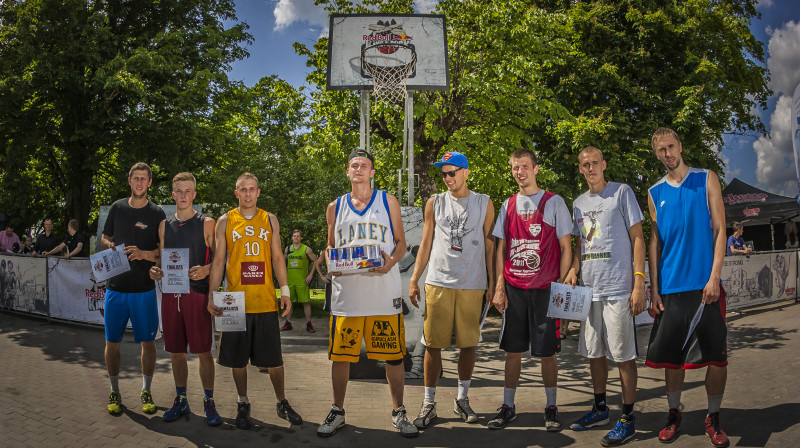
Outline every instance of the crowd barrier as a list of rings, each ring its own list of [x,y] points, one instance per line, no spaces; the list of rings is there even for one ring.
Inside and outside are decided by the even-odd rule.
[[[106,282],[97,282],[92,278],[89,258],[34,257],[12,254],[0,254],[0,308],[22,312],[42,317],[102,325]],[[747,256],[730,256],[725,258],[722,273],[722,282],[727,294],[728,309],[739,309],[784,300],[798,300],[798,258],[800,251],[790,250],[758,253]],[[635,319],[637,324],[646,324],[653,321],[645,311]],[[646,279],[648,299],[649,295],[649,274]]]

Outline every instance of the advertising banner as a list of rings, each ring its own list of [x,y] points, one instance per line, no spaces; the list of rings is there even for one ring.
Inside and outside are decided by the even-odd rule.
[[[0,254],[0,308],[9,309],[38,314],[47,315],[47,266],[45,258],[7,254]]]
[[[91,274],[92,272],[90,259],[75,259],[67,260],[55,257],[48,257],[49,287],[50,312],[51,317],[92,323],[103,324],[103,308],[106,290],[106,282],[96,282]]]
[[[789,251],[774,252],[744,256],[729,256],[725,258],[722,271],[722,282],[727,294],[727,309],[746,307],[776,301],[796,298],[798,253],[793,250]]]

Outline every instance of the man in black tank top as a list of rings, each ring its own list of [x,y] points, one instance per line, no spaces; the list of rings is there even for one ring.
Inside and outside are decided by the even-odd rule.
[[[164,413],[163,420],[170,422],[191,413],[187,398],[188,367],[186,354],[187,346],[192,353],[198,354],[200,379],[204,390],[204,405],[207,425],[218,426],[223,422],[216,410],[213,396],[215,367],[211,353],[212,333],[211,316],[207,309],[209,287],[208,280],[214,243],[214,220],[193,209],[193,201],[196,195],[196,181],[191,173],[183,172],[174,176],[172,196],[176,203],[176,213],[161,222],[158,229],[161,249],[189,248],[189,266],[190,290],[188,294],[163,293],[161,311],[165,350],[171,353],[173,374],[175,379],[176,395],[173,406]],[[155,280],[163,279],[163,271],[158,265],[150,268],[150,277]]]

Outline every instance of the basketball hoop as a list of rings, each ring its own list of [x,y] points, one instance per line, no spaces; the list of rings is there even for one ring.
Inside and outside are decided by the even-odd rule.
[[[384,42],[364,47],[361,53],[361,63],[363,72],[367,73],[373,80],[374,89],[371,95],[378,101],[402,102],[407,95],[406,83],[407,79],[412,76],[416,68],[417,56],[414,46],[396,42]]]

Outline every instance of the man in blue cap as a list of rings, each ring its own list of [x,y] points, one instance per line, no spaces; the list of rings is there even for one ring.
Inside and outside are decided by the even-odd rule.
[[[422,238],[409,288],[410,301],[416,306],[420,298],[419,279],[430,261],[430,266],[425,281],[425,317],[423,331],[426,348],[424,363],[424,380],[425,392],[423,404],[414,424],[419,428],[426,428],[436,416],[435,392],[441,369],[441,349],[450,347],[453,334],[460,349],[458,364],[458,395],[454,403],[454,411],[466,423],[475,423],[479,418],[470,407],[468,393],[476,356],[476,349],[480,336],[481,299],[487,294],[487,301],[491,302],[494,283],[492,273],[494,244],[491,236],[494,208],[488,195],[471,192],[466,185],[469,169],[467,157],[458,152],[447,152],[435,163],[447,188],[445,192],[432,195],[426,203]]]

